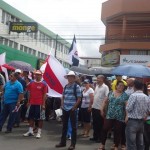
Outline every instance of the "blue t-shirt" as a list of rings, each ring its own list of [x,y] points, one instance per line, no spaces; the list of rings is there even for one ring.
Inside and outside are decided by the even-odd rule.
[[[23,87],[20,82],[16,80],[15,82],[8,81],[5,85],[4,88],[5,92],[4,93],[4,103],[7,104],[11,103],[15,103],[19,100],[18,99],[19,94],[23,93]]]

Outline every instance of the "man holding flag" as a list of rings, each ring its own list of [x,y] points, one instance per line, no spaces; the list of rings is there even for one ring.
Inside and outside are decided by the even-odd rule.
[[[73,66],[78,66],[79,64],[79,59],[78,52],[77,48],[75,34],[71,45],[71,46],[69,50],[68,63]]]

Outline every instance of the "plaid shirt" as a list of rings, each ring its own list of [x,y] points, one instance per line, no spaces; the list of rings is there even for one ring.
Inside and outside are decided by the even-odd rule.
[[[137,119],[144,119],[147,115],[149,111],[150,113],[150,100],[148,96],[146,95],[141,91],[137,91],[130,95],[126,108],[126,109],[128,113],[128,118]]]
[[[74,94],[74,85],[76,83],[74,83],[70,85],[67,85],[64,91],[63,90],[64,104],[63,106],[64,110],[68,111],[72,109],[72,108],[75,104],[77,101],[77,100]],[[77,99],[79,97],[81,97],[82,93],[81,94],[81,89],[79,85],[77,85],[76,90]]]

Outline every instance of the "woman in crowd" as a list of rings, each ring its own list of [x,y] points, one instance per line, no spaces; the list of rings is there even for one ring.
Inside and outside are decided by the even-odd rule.
[[[91,126],[91,112],[93,101],[94,96],[93,95],[94,91],[90,86],[89,80],[87,78],[86,81],[85,79],[83,83],[85,87],[85,88],[83,92],[83,95],[81,107],[81,115],[83,123],[83,128],[82,137],[89,137],[89,133]]]
[[[98,150],[104,150],[105,148],[105,143],[107,138],[107,134],[109,130],[113,127],[114,127],[114,150],[118,150],[118,147],[120,143],[122,127],[125,120],[125,106],[128,99],[128,95],[124,92],[125,90],[125,86],[123,82],[122,81],[118,81],[116,86],[116,90],[112,92],[110,92],[108,98],[104,100],[103,106],[101,112],[104,117],[104,111],[106,108],[106,120],[105,118],[102,134],[102,141],[100,147],[99,146]],[[121,148],[124,149],[124,147]],[[107,105],[107,109],[106,107]]]

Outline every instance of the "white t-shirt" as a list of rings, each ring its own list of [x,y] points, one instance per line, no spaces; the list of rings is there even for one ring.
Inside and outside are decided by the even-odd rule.
[[[94,90],[91,88],[89,88],[85,93],[83,90],[83,96],[82,101],[81,108],[88,108],[90,104],[90,94],[94,93]]]
[[[128,87],[125,92],[129,97],[132,93],[134,93],[134,88],[132,87]]]
[[[101,86],[97,85],[95,89],[94,96],[94,101],[92,107],[92,108],[99,109],[100,111],[104,98],[108,96],[109,90],[109,89],[107,85],[103,83]]]

